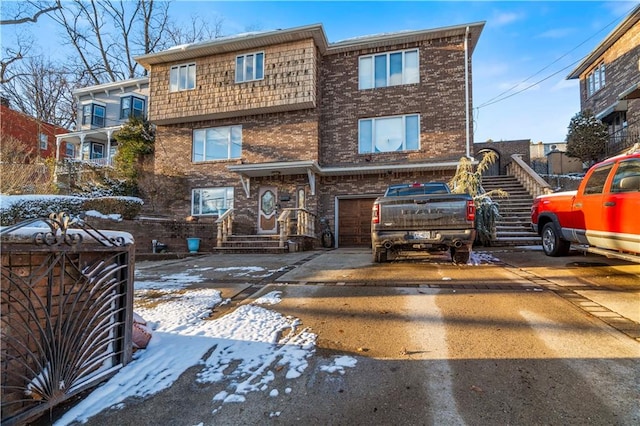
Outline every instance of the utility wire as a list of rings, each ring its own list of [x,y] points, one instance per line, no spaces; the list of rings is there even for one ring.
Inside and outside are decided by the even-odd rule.
[[[503,96],[520,86],[541,73],[586,43],[629,14],[636,6],[634,4],[634,7],[630,9],[624,14],[616,18],[569,51],[538,71],[512,87],[483,103],[474,109],[478,110],[484,107],[500,102],[525,91],[545,81],[563,71],[583,60],[581,58],[552,74],[514,93],[512,93],[507,96]]]

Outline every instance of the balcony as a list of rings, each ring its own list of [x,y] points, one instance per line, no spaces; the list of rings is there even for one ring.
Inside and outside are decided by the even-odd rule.
[[[635,143],[640,142],[640,129],[632,128],[634,129],[626,128],[611,135],[610,136],[608,145],[607,143],[606,156],[608,157],[613,156],[622,153],[632,147]]]

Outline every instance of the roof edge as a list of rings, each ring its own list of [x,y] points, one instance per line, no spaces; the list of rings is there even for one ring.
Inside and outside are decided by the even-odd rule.
[[[568,80],[579,78],[582,73],[590,66],[625,33],[639,21],[640,21],[640,3],[607,35],[603,41],[595,47],[565,79]]]

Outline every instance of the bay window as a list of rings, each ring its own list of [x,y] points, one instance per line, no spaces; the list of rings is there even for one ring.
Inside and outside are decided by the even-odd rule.
[[[105,127],[105,115],[106,111],[105,106],[92,103],[83,105],[82,110],[82,125],[90,125],[98,127]]]
[[[145,100],[135,96],[127,96],[121,98],[120,105],[120,119],[128,119],[129,117],[144,118],[145,114]]]

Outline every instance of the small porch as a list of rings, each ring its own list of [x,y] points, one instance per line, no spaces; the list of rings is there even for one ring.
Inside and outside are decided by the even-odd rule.
[[[108,127],[98,128],[56,135],[56,161],[58,162],[64,159],[68,159],[92,163],[92,164],[108,166],[113,165],[113,160],[117,150],[117,145],[113,139],[113,135],[122,128],[122,125]],[[65,152],[61,152],[61,147],[64,140],[66,147]]]
[[[224,253],[281,253],[311,250],[315,247],[318,236],[316,232],[316,215],[304,208],[283,208],[277,218],[277,230],[276,234],[255,235],[244,235],[234,234],[234,209],[230,209],[223,213],[216,221],[217,232],[216,245],[212,250],[213,252]]]

